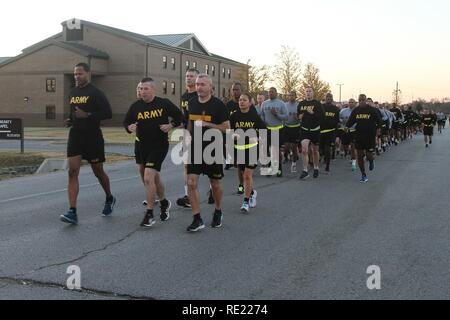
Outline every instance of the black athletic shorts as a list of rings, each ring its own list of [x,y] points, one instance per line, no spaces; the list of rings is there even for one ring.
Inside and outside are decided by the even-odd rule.
[[[101,163],[105,163],[105,155],[104,142],[103,135],[101,130],[88,132],[78,131],[74,128],[70,129],[67,148],[67,158],[81,156],[85,160],[92,164]]]
[[[301,127],[300,140],[301,142],[305,140],[310,140],[313,145],[319,145],[320,141],[320,130],[315,131],[311,131],[305,130],[302,128]]]
[[[424,127],[423,132],[424,136],[433,136],[434,134],[434,128],[432,127]]]
[[[320,144],[323,145],[327,145],[327,144],[332,146],[335,144],[336,138],[336,131],[332,131],[332,132],[325,133],[321,133],[320,136]]]
[[[354,130],[353,132],[348,131],[350,132],[344,132],[343,136],[342,137],[342,144],[346,146],[347,146],[355,142],[355,134]]]
[[[257,168],[259,152],[259,146],[256,146],[246,150],[240,150],[234,149],[234,166],[240,169],[241,171],[245,171],[246,168],[251,169],[253,170]],[[254,161],[250,161],[252,160],[256,160],[256,162]],[[250,158],[253,157],[253,159]],[[242,159],[239,158],[241,157]]]
[[[168,153],[169,147],[153,148],[146,148],[144,144],[140,143],[139,150],[139,155],[140,153],[139,159],[146,169],[153,169],[160,173],[162,165]]]
[[[336,135],[336,137],[340,139],[342,142],[342,138],[345,133],[346,132],[342,129],[338,129]]]
[[[134,148],[135,158],[136,164],[140,165],[144,163],[143,162],[141,158],[140,149],[140,143],[139,141],[135,140],[135,150]]]
[[[365,150],[373,152],[375,149],[376,145],[376,141],[375,136],[370,137],[368,136],[360,136],[356,135],[355,140],[355,148],[358,150]]]
[[[214,164],[210,165],[206,164],[188,164],[187,167],[187,174],[190,175],[190,174],[197,175],[206,175],[210,179],[216,180],[220,180],[224,177],[223,166],[222,164]]]
[[[285,135],[284,133],[285,142],[288,143],[299,143],[300,141],[300,127],[295,128],[285,127],[284,129]]]
[[[401,129],[400,128],[400,123],[398,121],[394,121],[392,125],[392,129],[395,130]]]

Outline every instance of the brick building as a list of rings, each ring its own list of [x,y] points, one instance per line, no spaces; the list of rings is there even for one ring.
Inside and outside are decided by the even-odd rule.
[[[0,117],[18,117],[24,119],[25,126],[62,126],[63,120],[68,115],[69,109],[68,97],[70,89],[74,86],[73,73],[73,66],[80,62],[87,62],[92,68],[92,83],[104,91],[112,106],[114,118],[106,125],[119,125],[130,105],[135,99],[135,87],[142,77],[147,76],[154,78],[158,86],[157,95],[168,98],[178,105],[184,90],[184,75],[187,68],[193,67],[212,76],[217,96],[229,96],[232,81],[240,81],[245,87],[248,81],[248,66],[244,64],[210,53],[194,34],[155,35],[151,36],[134,33],[86,21],[73,19],[62,23],[62,32],[24,49],[21,54],[15,57],[0,60]]]

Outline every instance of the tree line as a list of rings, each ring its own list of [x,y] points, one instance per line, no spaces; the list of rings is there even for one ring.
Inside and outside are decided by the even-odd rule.
[[[320,79],[319,70],[313,63],[307,63],[303,69],[298,52],[294,49],[287,46],[282,46],[281,51],[277,56],[277,64],[273,66],[266,65],[260,66],[254,66],[250,67],[249,72],[248,91],[255,98],[257,94],[265,92],[268,88],[268,84],[273,83],[281,94],[286,94],[292,91],[296,92],[300,99],[305,99],[306,87],[313,87],[315,94],[315,99],[320,101],[325,99],[326,94],[330,91],[330,84]]]

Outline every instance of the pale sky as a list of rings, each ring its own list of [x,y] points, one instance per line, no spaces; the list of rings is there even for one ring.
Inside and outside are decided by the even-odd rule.
[[[297,50],[303,65],[310,61],[320,68],[322,79],[330,83],[335,99],[339,99],[338,83],[343,83],[342,99],[347,100],[362,92],[378,101],[391,101],[391,95],[397,81],[399,81],[404,103],[420,97],[425,99],[450,97],[450,1],[444,0],[353,0],[277,1],[209,0],[183,1],[179,0],[159,1],[114,1],[96,0],[61,1],[49,0],[31,1],[15,0],[2,3],[2,18],[0,22],[0,57],[18,55],[22,49],[61,31],[61,22],[72,18],[76,18],[143,34],[194,33],[209,51],[244,63],[251,59],[250,65],[274,64],[283,44]]]

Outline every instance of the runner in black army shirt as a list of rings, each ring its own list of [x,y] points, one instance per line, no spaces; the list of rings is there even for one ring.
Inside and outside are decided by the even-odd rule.
[[[155,194],[158,193],[161,211],[160,217],[163,222],[169,220],[169,211],[172,204],[165,197],[165,192],[160,175],[161,167],[169,149],[168,133],[172,128],[180,126],[182,121],[182,114],[178,107],[177,107],[167,99],[163,99],[155,96],[155,87],[153,79],[146,78],[141,81],[140,92],[141,99],[132,104],[124,120],[124,126],[129,133],[135,132],[140,142],[140,158],[145,168],[144,180],[147,191],[147,211],[140,226],[150,227],[155,224],[153,213]],[[169,117],[174,119],[169,123]]]
[[[232,85],[232,94],[233,94],[232,98],[226,105],[228,111],[230,116],[235,112],[239,110],[240,106],[239,105],[239,100],[241,96],[242,90],[242,86],[240,82],[234,82]],[[239,195],[243,195],[244,193],[244,179],[243,174],[242,172],[238,170],[238,174],[237,172],[239,184],[237,194]],[[257,113],[255,106],[251,103],[250,110],[252,112]],[[226,163],[225,168],[225,170],[229,170],[233,165],[229,163]],[[228,154],[227,157],[228,159]]]
[[[432,144],[432,138],[434,134],[434,125],[435,127],[437,121],[436,117],[432,114],[431,115],[430,110],[426,109],[422,117],[423,133],[425,141],[426,147],[427,149],[429,146],[429,144]]]
[[[301,122],[301,141],[303,164],[303,171],[299,179],[305,179],[309,177],[308,171],[309,159],[308,153],[310,144],[312,145],[313,160],[314,166],[314,178],[318,178],[319,174],[319,148],[321,124],[324,113],[321,103],[318,101],[313,99],[314,93],[313,89],[310,87],[306,89],[306,100],[300,101],[298,108],[298,115]]]
[[[321,124],[320,145],[321,152],[324,156],[326,164],[325,172],[330,172],[331,152],[332,148],[335,143],[336,139],[337,130],[340,120],[339,114],[340,110],[337,106],[333,104],[333,96],[330,92],[326,96],[326,101],[323,107],[324,115],[323,120]]]
[[[181,100],[181,110],[183,111],[184,119],[184,125],[187,129],[189,114],[189,101],[198,97],[195,86],[195,82],[199,72],[198,70],[192,68],[187,70],[185,76],[186,88],[186,92],[182,95]],[[184,189],[185,194],[184,197],[177,199],[177,205],[186,208],[190,208],[191,206],[189,200],[188,194],[187,177],[187,167],[183,166],[184,171],[183,174],[185,184]]]
[[[244,134],[250,130],[254,129],[254,136],[250,135],[245,137],[245,141],[240,140],[239,132],[234,132],[234,137],[237,139],[234,146],[235,152],[235,162],[244,179],[244,188],[245,192],[244,197],[244,201],[242,205],[241,210],[248,213],[250,209],[256,207],[257,191],[253,189],[253,171],[256,169],[258,161],[258,129],[267,129],[266,125],[258,115],[250,110],[251,104],[251,98],[250,94],[246,93],[241,95],[239,102],[240,109],[233,113],[230,117],[230,125],[233,130],[242,130]]]
[[[89,82],[90,76],[90,67],[84,63],[78,63],[74,69],[74,75],[76,87],[71,90],[69,99],[70,103],[70,118],[65,121],[67,126],[71,127],[69,134],[67,149],[67,153],[69,169],[69,175],[68,192],[70,207],[69,211],[60,217],[61,221],[77,225],[78,221],[76,208],[79,189],[79,183],[78,178],[82,159],[88,160],[95,175],[98,179],[106,195],[106,200],[103,211],[103,216],[108,216],[112,214],[116,199],[111,194],[109,178],[102,167],[105,160],[104,141],[100,125],[100,121],[112,118],[111,106],[103,93]]]
[[[395,104],[394,107],[389,110],[394,114],[395,118],[395,119],[392,125],[393,135],[394,141],[393,141],[396,146],[399,143],[401,130],[401,123],[403,116],[401,111]]]
[[[196,140],[194,133],[195,128],[202,128],[202,133],[209,129],[219,130],[223,134],[230,128],[228,111],[222,101],[212,96],[212,80],[210,76],[205,74],[200,74],[196,81],[196,87],[198,95],[198,99],[194,99],[189,102],[189,117],[188,130],[190,133],[190,143],[189,147],[190,155],[190,162],[187,166],[188,180],[188,189],[189,197],[194,218],[193,223],[186,229],[190,232],[195,232],[205,228],[200,213],[200,202],[198,190],[198,181],[201,174],[209,176],[215,202],[215,210],[211,227],[218,228],[222,226],[222,215],[221,204],[223,191],[220,181],[223,177],[223,167],[224,159],[216,154],[216,162],[208,165],[203,157],[203,151],[212,142],[203,141],[203,139]],[[202,144],[202,155],[197,155],[197,157],[201,156],[201,163],[195,163],[196,158],[194,153],[196,144]],[[223,139],[223,135],[219,136]]]
[[[364,183],[368,181],[365,169],[364,154],[370,162],[370,171],[374,170],[374,154],[373,154],[376,144],[376,139],[377,129],[382,126],[382,121],[377,109],[366,104],[366,96],[362,94],[359,97],[359,106],[354,109],[346,125],[349,128],[356,124],[355,145],[358,157],[358,164],[362,175],[361,182]]]

